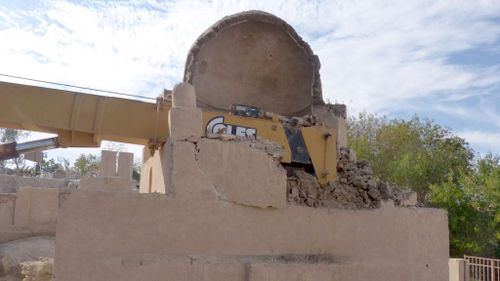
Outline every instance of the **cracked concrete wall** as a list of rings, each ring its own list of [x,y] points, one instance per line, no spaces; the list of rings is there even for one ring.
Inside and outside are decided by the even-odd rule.
[[[103,192],[98,189],[72,192],[59,212],[56,241],[55,272],[57,280],[87,281],[98,280],[204,280],[208,281],[291,280],[314,281],[329,280],[350,281],[373,280],[394,281],[406,280],[419,281],[448,280],[448,234],[446,213],[442,210],[397,208],[387,203],[380,209],[356,211],[286,205],[285,194],[286,179],[278,163],[258,150],[240,147],[240,144],[200,138],[196,130],[179,130],[164,148],[148,160],[157,161],[146,164],[158,178],[156,190],[164,192],[139,194],[124,192]],[[189,126],[191,122],[202,122],[194,119],[179,119],[175,125]],[[143,192],[150,191],[140,186]]]

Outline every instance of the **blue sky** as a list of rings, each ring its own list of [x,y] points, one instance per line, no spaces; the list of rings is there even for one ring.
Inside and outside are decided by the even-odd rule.
[[[408,118],[415,114],[433,119],[438,123],[451,128],[456,134],[465,138],[475,150],[483,154],[489,152],[500,154],[500,0],[446,0],[436,1],[418,0],[396,1],[308,1],[302,0],[244,1],[35,1],[3,0],[0,4],[0,72],[15,75],[155,97],[164,88],[170,89],[181,80],[186,56],[190,46],[203,31],[223,16],[250,9],[259,9],[275,14],[290,23],[320,57],[324,97],[333,102],[345,102],[351,115],[364,110],[391,117]],[[82,150],[65,150],[66,155],[73,157]],[[55,150],[50,156],[62,155],[61,150]],[[140,147],[130,147],[137,153]],[[14,80],[0,77],[4,82]]]

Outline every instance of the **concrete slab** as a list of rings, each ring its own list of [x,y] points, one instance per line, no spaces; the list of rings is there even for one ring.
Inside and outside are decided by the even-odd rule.
[[[101,176],[106,177],[111,177],[116,176],[117,151],[111,151],[103,150],[101,153],[100,174]]]
[[[252,148],[247,143],[227,142],[216,140],[202,139],[197,143],[199,167],[208,178],[216,190],[219,198],[225,200],[245,205],[266,208],[266,207],[283,208],[286,206],[286,191],[287,179],[286,172],[281,165],[270,157],[263,151]]]
[[[133,153],[124,152],[120,152],[118,155],[118,161],[117,176],[124,179],[131,180],[132,180],[133,167],[134,155]]]
[[[21,187],[18,191],[15,205],[14,224],[17,227],[28,227],[32,225],[54,223],[57,221],[59,193],[59,189],[53,188],[43,188]]]

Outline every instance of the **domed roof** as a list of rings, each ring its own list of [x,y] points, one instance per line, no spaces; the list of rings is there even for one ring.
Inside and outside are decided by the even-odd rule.
[[[310,114],[312,104],[323,103],[319,73],[320,64],[318,58],[312,51],[310,47],[286,22],[271,14],[259,11],[248,11],[223,18],[212,26],[198,38],[188,53],[184,76],[184,81],[192,84],[196,88],[198,106],[212,110],[229,110],[232,104],[242,104],[264,108],[265,110],[287,116]]]

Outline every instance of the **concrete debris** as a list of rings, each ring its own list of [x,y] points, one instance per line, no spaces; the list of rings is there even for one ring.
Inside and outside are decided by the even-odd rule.
[[[20,264],[21,268],[21,273],[23,277],[22,281],[48,281],[52,280],[53,276],[54,261],[53,258],[39,258],[38,260],[28,261],[24,262]]]
[[[414,207],[418,205],[416,198],[416,193],[409,191],[403,191],[397,186],[388,182],[378,181],[373,177],[373,171],[366,160],[356,160],[356,156],[350,148],[340,148],[339,158],[337,165],[337,180],[328,186],[321,187],[317,181],[315,176],[300,168],[291,167],[287,167],[288,181],[288,202],[315,207],[327,207],[349,209],[366,209],[379,207],[381,201],[393,200],[395,206]]]
[[[52,276],[52,262],[55,252],[54,237],[46,236],[39,236],[36,237],[21,239],[0,244],[0,280],[13,280],[40,281],[51,280],[49,279],[42,279],[41,276]]]

